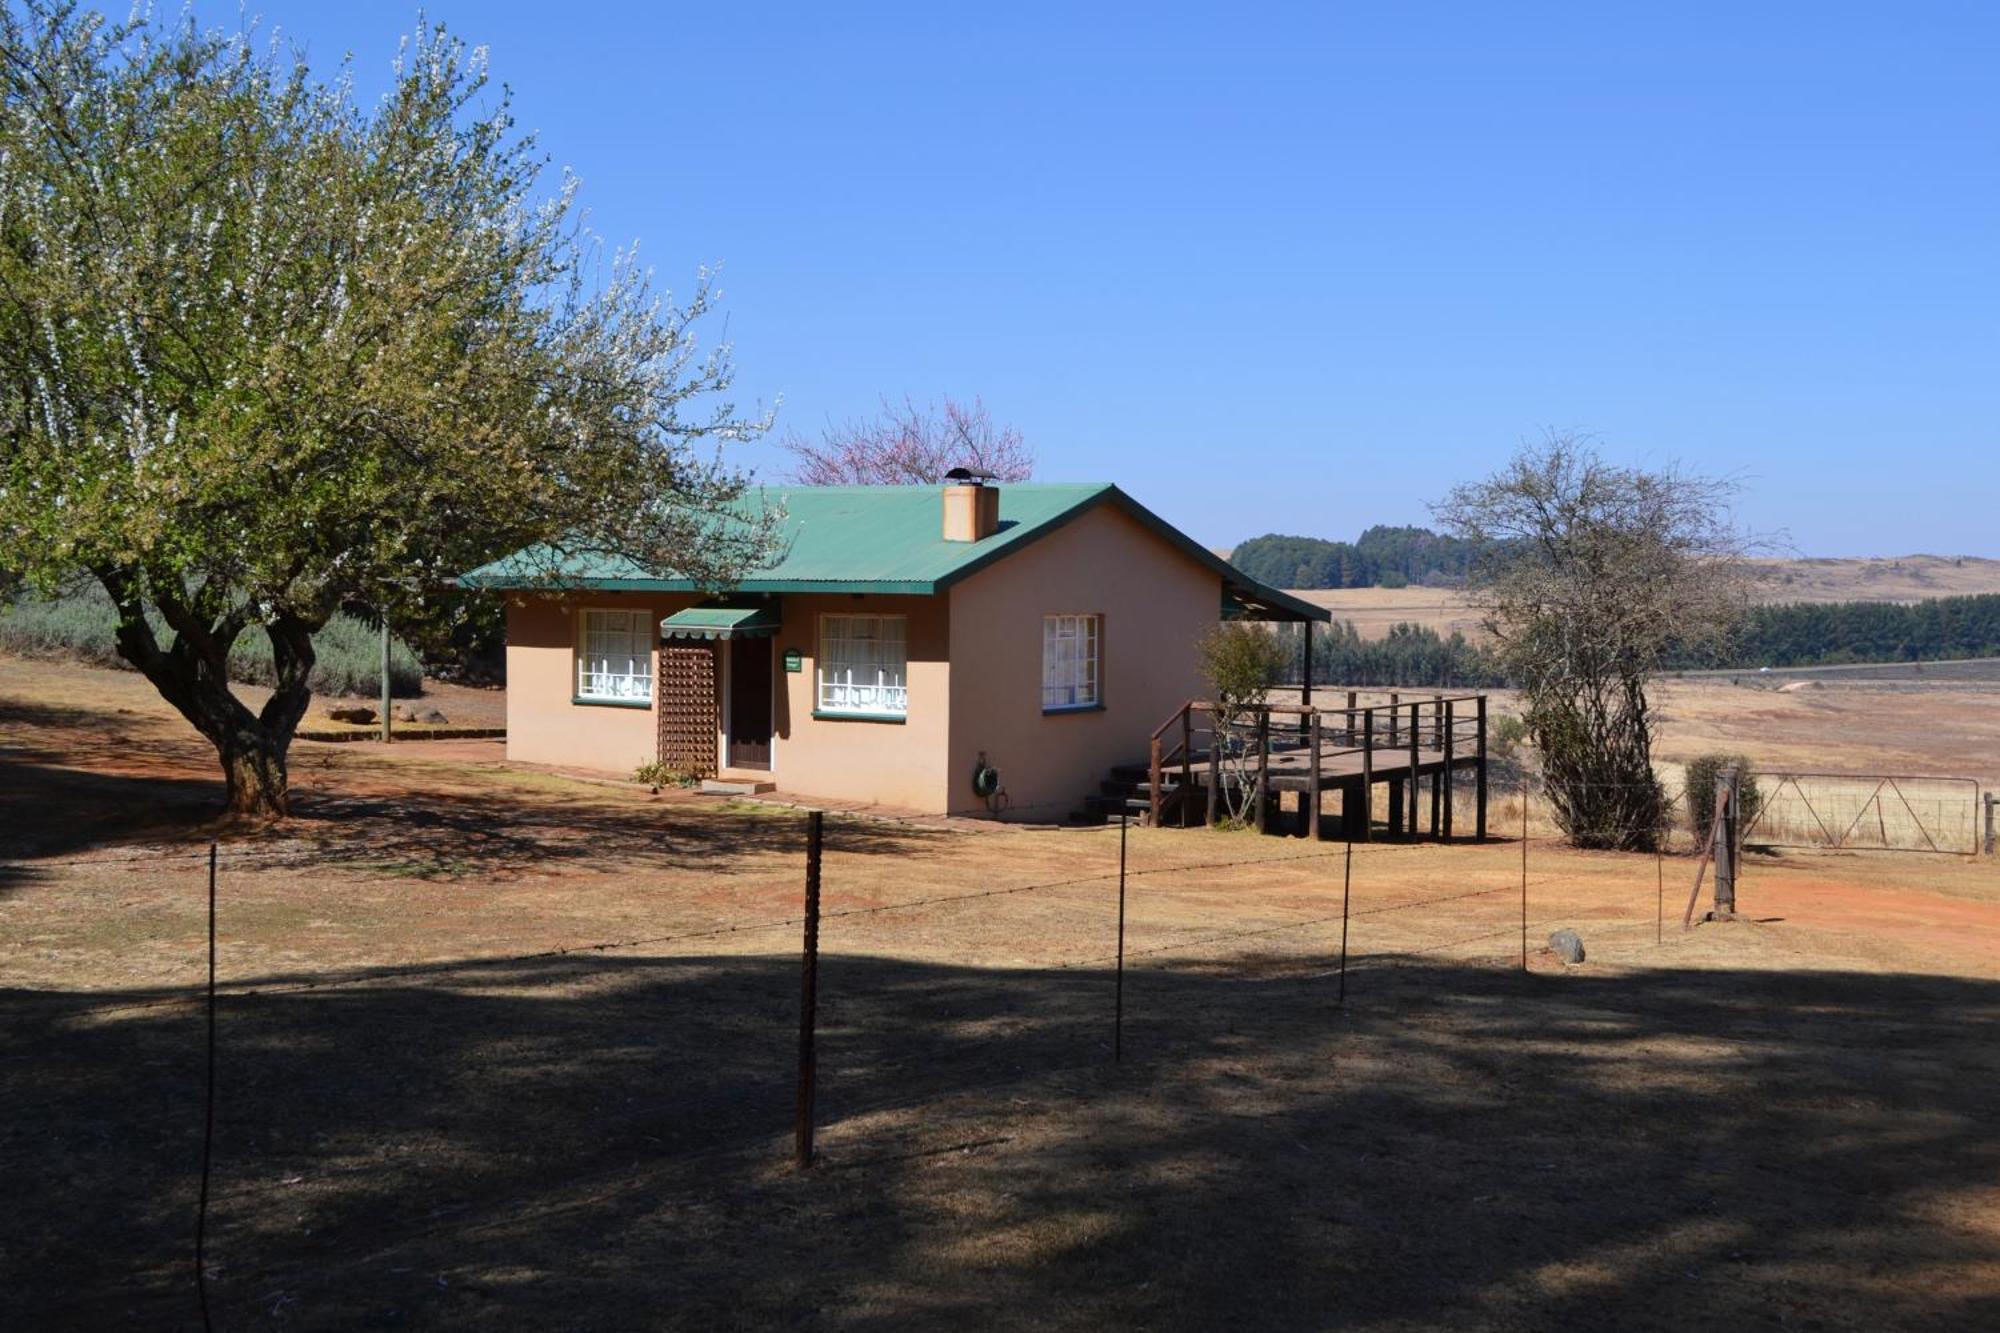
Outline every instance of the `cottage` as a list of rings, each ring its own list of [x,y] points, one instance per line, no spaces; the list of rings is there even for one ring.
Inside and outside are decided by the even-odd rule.
[[[1149,733],[1199,691],[1196,640],[1221,617],[1324,621],[1327,611],[1251,580],[1110,484],[990,484],[960,476],[941,486],[821,487],[773,491],[785,512],[781,556],[717,600],[684,579],[594,561],[569,568],[559,593],[535,584],[525,552],[466,574],[465,585],[507,591],[508,756],[514,760],[626,773],[656,758],[686,774],[773,783],[787,792],[931,812],[1060,815],[1063,805],[1081,806],[1113,766],[1145,758]]]

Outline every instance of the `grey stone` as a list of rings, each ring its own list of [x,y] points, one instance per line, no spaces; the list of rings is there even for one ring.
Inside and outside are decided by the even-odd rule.
[[[421,721],[430,724],[444,724],[448,722],[447,714],[433,707],[422,714]]]
[[[1552,932],[1549,938],[1550,949],[1566,964],[1578,964],[1585,960],[1584,945],[1576,932],[1566,927]]]

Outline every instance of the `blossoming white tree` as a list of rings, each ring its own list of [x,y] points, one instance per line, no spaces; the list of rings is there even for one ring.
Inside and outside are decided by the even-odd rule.
[[[118,649],[218,750],[234,812],[284,814],[287,746],[308,704],[313,632],[344,602],[397,611],[436,593],[454,572],[538,540],[562,554],[613,553],[723,586],[768,550],[770,523],[748,505],[743,475],[722,463],[721,445],[764,429],[722,400],[732,376],[728,347],[698,348],[693,328],[715,298],[705,275],[684,305],[658,297],[630,255],[601,256],[573,216],[573,181],[537,203],[543,160],[487,83],[482,55],[435,28],[407,42],[383,100],[360,109],[345,78],[318,83],[301,62],[258,52],[244,39],[136,18],[122,25],[50,0],[8,0],[0,15],[0,563],[45,586],[80,568],[95,576],[118,606]],[[270,636],[278,686],[256,712],[229,692],[225,667],[231,645],[247,631]]]
[[[1017,428],[995,423],[984,403],[977,397],[968,405],[947,397],[941,410],[932,404],[921,408],[907,397],[899,408],[884,398],[879,417],[828,427],[817,441],[793,433],[781,445],[794,456],[793,479],[808,485],[937,483],[950,468],[966,467],[1003,481],[1025,481],[1031,476],[1036,458]]]

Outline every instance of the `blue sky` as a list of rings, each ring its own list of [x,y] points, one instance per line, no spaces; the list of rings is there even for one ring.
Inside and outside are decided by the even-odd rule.
[[[1811,554],[2000,553],[2000,5],[1966,4],[1326,4],[1302,6],[862,5],[521,5],[431,0],[426,13],[481,44],[553,160],[579,172],[594,226],[615,243],[639,238],[662,280],[683,286],[699,263],[719,260],[744,399],[783,397],[780,428],[807,431],[872,410],[879,396],[980,396],[1037,447],[1046,479],[1113,479],[1201,539],[1219,545],[1271,530],[1349,538],[1370,522],[1417,522],[1450,483],[1483,474],[1544,425],[1593,431],[1612,457],[1744,475],[1744,519]],[[249,2],[326,67],[352,49],[363,88],[377,86],[414,4]],[[775,480],[783,459],[759,445],[742,456]]]

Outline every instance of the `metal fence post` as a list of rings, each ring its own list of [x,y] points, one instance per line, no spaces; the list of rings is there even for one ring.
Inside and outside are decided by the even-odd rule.
[[[1985,794],[1985,816],[1984,849],[1986,855],[1991,856],[1995,854],[1996,846],[1996,805],[2000,805],[2000,795],[1990,792]]]
[[[816,1071],[816,991],[823,835],[823,811],[814,810],[807,812],[807,843],[799,1041],[795,1117],[795,1166],[808,1168],[814,1159],[814,1114]]]
[[[194,1264],[200,1311],[204,1330],[212,1327],[206,1279],[206,1227],[209,1201],[215,1109],[216,1039],[216,898],[218,846],[211,840],[207,861],[207,909],[206,1078],[200,1184],[195,1241]]]
[[[1528,868],[1529,826],[1529,779],[1524,771],[1521,783],[1521,804],[1522,810],[1520,878],[1521,934],[1520,940],[1521,956],[1521,969],[1525,974],[1528,969]]]
[[[1341,941],[1339,962],[1338,1003],[1344,1007],[1347,966],[1351,886],[1353,838],[1350,824],[1344,855]]]
[[[1127,839],[1128,817],[1121,812],[1120,825],[1118,894],[1117,956],[1115,990],[1114,1035],[1114,1063],[1122,1063],[1123,983],[1126,923]]]

